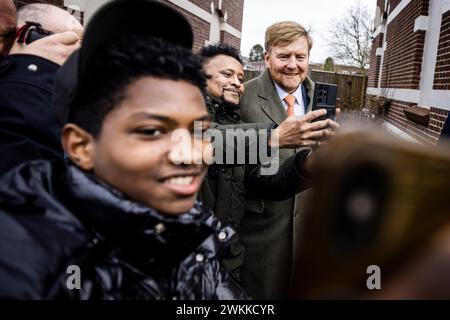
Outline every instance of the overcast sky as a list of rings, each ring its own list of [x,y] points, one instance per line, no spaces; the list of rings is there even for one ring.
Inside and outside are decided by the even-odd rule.
[[[244,10],[242,34],[241,49],[242,55],[248,56],[253,45],[260,43],[264,48],[264,34],[267,27],[273,23],[285,20],[292,20],[304,25],[307,29],[310,28],[314,43],[311,53],[311,62],[316,62],[323,63],[326,58],[333,55],[327,46],[325,41],[331,21],[337,19],[344,14],[347,8],[356,2],[356,0],[244,0]],[[368,7],[375,17],[376,0],[361,0],[362,4]]]

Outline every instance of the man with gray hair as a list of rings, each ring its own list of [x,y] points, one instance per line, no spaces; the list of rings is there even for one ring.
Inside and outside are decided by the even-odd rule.
[[[43,29],[52,33],[57,37],[50,37],[47,39],[40,39],[41,42],[37,41],[28,45],[23,43],[16,41],[11,49],[10,54],[28,54],[40,56],[61,66],[72,52],[79,48],[80,42],[84,29],[78,20],[66,11],[58,7],[48,4],[37,3],[27,5],[18,10],[17,15],[17,25],[19,29],[26,25],[27,22],[39,23]]]
[[[66,11],[55,6],[44,4],[31,4],[23,7],[17,13],[18,36],[7,56],[0,58],[0,153],[3,155],[0,160],[0,175],[24,161],[38,159],[51,159],[64,157],[60,141],[60,128],[52,98],[54,87],[54,77],[56,72],[72,52],[79,48],[83,29],[80,23]],[[27,27],[27,22],[39,25],[51,35],[33,41],[26,41],[30,31]]]

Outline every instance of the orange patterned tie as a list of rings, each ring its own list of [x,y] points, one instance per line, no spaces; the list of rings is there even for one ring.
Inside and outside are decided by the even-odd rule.
[[[284,100],[288,106],[287,111],[288,116],[293,116],[294,114],[294,108],[295,100],[296,100],[295,96],[291,95],[287,95],[284,99]]]

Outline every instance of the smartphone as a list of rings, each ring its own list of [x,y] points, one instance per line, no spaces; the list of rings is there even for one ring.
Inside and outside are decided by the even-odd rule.
[[[18,30],[17,34],[18,42],[21,43],[29,44],[35,41],[45,37],[53,34],[53,32],[48,31],[42,28],[41,24],[39,23],[34,22],[26,21],[25,25],[24,25]]]
[[[25,39],[25,43],[28,44],[29,44],[35,41],[50,35],[53,34],[53,33],[43,29],[33,27],[29,29]]]
[[[313,101],[312,110],[326,109],[327,113],[326,115],[317,118],[313,121],[319,121],[328,119],[335,120],[336,112],[335,114],[336,107],[338,86],[337,85],[318,82],[315,82]]]

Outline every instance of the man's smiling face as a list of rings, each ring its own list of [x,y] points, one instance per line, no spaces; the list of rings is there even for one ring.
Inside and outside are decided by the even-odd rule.
[[[208,77],[206,90],[209,95],[216,100],[233,105],[238,105],[241,97],[244,91],[243,81],[244,77],[243,65],[237,60],[230,56],[221,54],[208,59],[204,66],[204,70]]]
[[[265,55],[266,66],[269,70],[272,79],[282,88],[289,93],[293,93],[301,84],[306,78],[309,66],[309,51],[308,42],[305,37],[300,37],[288,44],[282,45],[273,45]]]
[[[84,168],[92,170],[96,175],[134,200],[144,203],[162,213],[169,214],[178,214],[188,211],[193,205],[207,169],[206,165],[198,164],[208,143],[201,138],[194,136],[194,121],[201,121],[205,132],[210,125],[202,93],[197,87],[185,81],[178,81],[148,77],[144,77],[130,84],[125,92],[125,98],[120,105],[105,117],[100,134],[93,142],[93,151],[92,168]],[[186,138],[181,142],[173,139],[173,131],[182,129]],[[187,144],[181,148],[187,152],[180,154],[180,143]],[[193,139],[201,139],[196,144]]]

